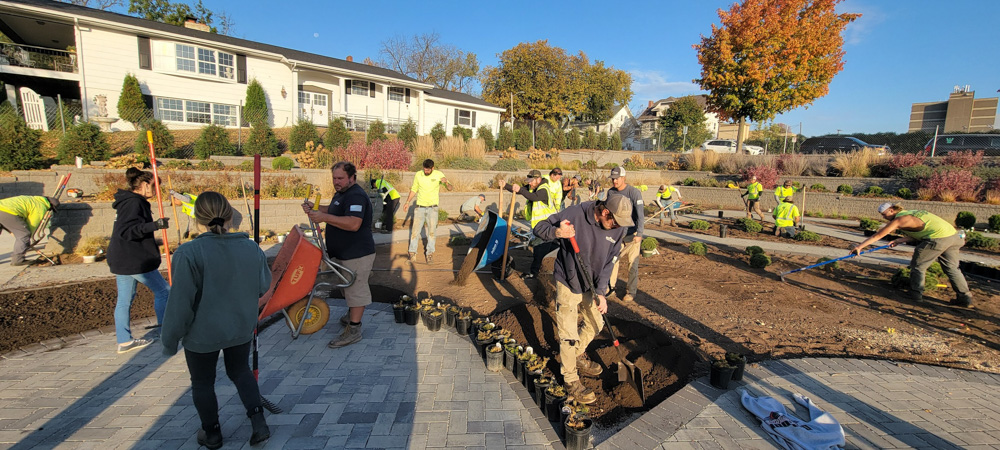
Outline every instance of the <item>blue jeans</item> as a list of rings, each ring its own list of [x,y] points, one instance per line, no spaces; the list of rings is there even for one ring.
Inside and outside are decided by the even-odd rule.
[[[666,211],[669,215],[670,220],[676,221],[676,215],[674,209],[674,203],[676,202],[671,199],[659,199],[658,202],[662,208],[666,208]],[[664,217],[664,213],[660,211],[659,218],[662,221]]]
[[[427,243],[425,247],[425,254],[432,255],[435,251],[435,234],[438,223],[438,206],[428,207],[423,207],[417,206],[414,211],[408,250],[409,253],[416,253],[421,236],[421,231],[426,223],[427,233]]]
[[[114,314],[117,343],[122,344],[133,340],[130,327],[130,314],[133,300],[136,293],[137,282],[141,282],[154,293],[154,309],[158,324],[162,324],[163,317],[169,293],[169,287],[159,271],[155,270],[147,273],[132,275],[116,275],[118,295]]]

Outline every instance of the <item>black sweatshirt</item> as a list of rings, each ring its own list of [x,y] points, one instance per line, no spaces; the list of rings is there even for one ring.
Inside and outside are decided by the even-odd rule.
[[[530,192],[530,185],[526,184],[521,186],[518,194],[522,196],[527,200],[533,202],[539,202],[548,203],[548,192],[545,184],[543,182],[534,192]],[[512,193],[512,184],[506,184],[504,189]]]
[[[154,233],[158,228],[152,218],[150,203],[142,196],[130,191],[120,190],[114,196],[115,200],[111,206],[116,210],[116,217],[107,252],[107,260],[111,273],[118,275],[133,275],[147,273],[157,269],[161,262],[160,253],[155,240]]]
[[[556,241],[559,247],[554,270],[554,277],[556,281],[568,287],[573,293],[580,294],[584,292],[583,282],[575,260],[574,251],[569,239],[556,239],[555,233],[561,221],[567,220],[574,225],[581,258],[589,267],[598,295],[607,295],[612,270],[622,247],[622,242],[626,229],[622,227],[610,230],[602,229],[594,216],[596,202],[592,201],[569,207],[537,223],[533,231],[536,236],[546,241]]]

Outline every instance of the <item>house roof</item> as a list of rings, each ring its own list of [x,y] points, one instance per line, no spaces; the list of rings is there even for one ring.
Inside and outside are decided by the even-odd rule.
[[[387,69],[316,54],[208,32],[201,31],[106,11],[50,0],[1,0],[0,4],[8,3],[31,6],[65,14],[107,21],[200,39],[214,41],[222,44],[283,55],[288,59],[346,70],[370,74],[376,76],[395,79],[416,84],[426,84],[400,73]]]
[[[443,89],[432,88],[423,90],[429,96],[454,101],[472,104],[494,108],[500,110],[504,110],[504,108],[494,105],[480,98],[467,94]]]
[[[680,97],[674,97],[672,96],[667,98],[658,100],[653,102],[652,106],[647,107],[636,119],[640,121],[647,121],[656,120],[658,117],[655,108],[661,104],[665,103],[669,105],[680,99]],[[707,95],[700,94],[698,95],[694,95],[696,101],[703,110],[706,110],[707,106]]]

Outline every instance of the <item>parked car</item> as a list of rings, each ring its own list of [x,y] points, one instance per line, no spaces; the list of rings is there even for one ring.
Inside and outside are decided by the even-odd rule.
[[[701,146],[701,150],[711,150],[717,153],[735,153],[737,144],[734,140],[715,139],[704,142]],[[748,154],[753,155],[758,155],[763,154],[763,148],[759,146],[744,144],[743,147]]]
[[[1000,156],[1000,134],[954,134],[952,135],[938,135],[937,142],[934,151],[935,156],[943,155],[955,151],[967,150],[978,151],[982,150],[988,156]],[[931,138],[925,146],[925,153],[929,155],[932,150],[932,145],[935,139]]]
[[[877,145],[864,142],[857,138],[848,136],[826,136],[822,137],[814,137],[806,139],[802,144],[798,153],[807,154],[826,154],[836,152],[852,152],[860,150],[863,148],[870,148],[878,150],[879,154],[888,154],[891,152],[889,146],[885,145]]]

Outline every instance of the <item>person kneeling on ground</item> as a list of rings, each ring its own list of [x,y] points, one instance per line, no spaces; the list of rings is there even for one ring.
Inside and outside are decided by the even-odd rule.
[[[199,444],[211,449],[221,448],[223,441],[215,392],[216,370],[219,352],[223,353],[226,373],[235,386],[252,425],[251,445],[259,444],[271,436],[265,420],[258,384],[248,364],[252,340],[258,317],[258,299],[270,288],[271,274],[265,255],[258,245],[249,239],[248,233],[227,233],[234,214],[228,200],[219,193],[208,191],[199,195],[195,203],[196,223],[205,232],[178,248],[172,259],[173,284],[166,307],[161,336],[163,353],[168,356],[177,354],[179,341],[183,340],[185,358],[190,373],[192,398],[201,423],[197,438]]]
[[[799,209],[795,206],[791,197],[786,197],[778,207],[772,212],[772,216],[775,220],[775,236],[781,236],[790,238],[794,238],[797,233],[796,227],[799,223],[800,219]]]
[[[905,236],[892,241],[889,245],[893,247],[903,243],[917,243],[910,264],[910,298],[917,303],[922,303],[926,271],[935,260],[939,261],[957,296],[950,304],[966,307],[971,305],[971,294],[966,280],[959,267],[959,250],[966,242],[953,226],[943,219],[924,210],[903,210],[901,206],[886,202],[880,205],[877,210],[889,223],[872,236],[851,248],[851,254],[860,254],[861,250],[897,230]]]
[[[580,402],[589,404],[596,401],[596,394],[580,382],[579,374],[596,377],[603,371],[600,365],[585,358],[585,350],[604,326],[603,314],[607,311],[607,296],[612,272],[616,259],[621,250],[626,228],[633,225],[631,200],[623,196],[613,194],[606,201],[586,202],[551,215],[537,224],[533,231],[540,238],[557,242],[559,246],[553,276],[556,283],[556,312],[555,317],[559,340],[560,367],[567,393]],[[575,237],[580,250],[579,256],[591,269],[591,283],[584,282],[569,239]],[[584,314],[583,326],[578,328],[579,312]],[[591,284],[597,292],[587,290]]]
[[[478,222],[484,214],[484,211],[482,205],[486,200],[485,194],[480,194],[467,199],[460,207],[460,214],[459,221],[474,221]]]

